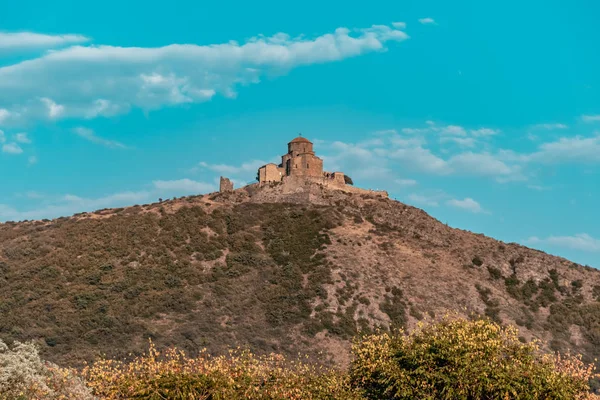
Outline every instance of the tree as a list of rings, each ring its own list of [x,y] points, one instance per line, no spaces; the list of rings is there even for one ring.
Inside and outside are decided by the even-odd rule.
[[[344,180],[346,184],[352,185],[354,184],[352,178],[350,176],[346,175],[344,175]]]
[[[446,317],[437,323],[423,323],[409,334],[399,331],[368,336],[353,346],[354,359],[351,369],[351,381],[362,389],[368,399],[533,399],[585,399],[589,392],[589,380],[593,375],[594,367],[583,363],[580,357],[562,356],[542,353],[537,342],[523,343],[519,340],[518,331],[515,327],[504,327],[489,320],[471,320],[461,317]]]

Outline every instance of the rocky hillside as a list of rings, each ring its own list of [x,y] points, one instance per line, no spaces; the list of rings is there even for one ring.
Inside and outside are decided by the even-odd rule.
[[[550,349],[581,351],[589,360],[600,356],[600,272],[538,251],[448,227],[416,208],[378,196],[350,194],[314,186],[288,191],[282,185],[262,188],[252,186],[230,193],[195,196],[141,206],[99,211],[56,220],[0,224],[0,339],[5,341],[37,339],[46,358],[63,364],[78,365],[103,353],[116,358],[146,348],[149,337],[160,346],[174,344],[193,353],[204,346],[216,354],[236,345],[248,346],[258,352],[307,353],[315,356],[319,352],[340,363],[347,361],[350,339],[359,332],[393,325],[410,327],[423,318],[441,316],[449,310],[483,315],[520,326],[524,339],[538,338],[546,340]]]

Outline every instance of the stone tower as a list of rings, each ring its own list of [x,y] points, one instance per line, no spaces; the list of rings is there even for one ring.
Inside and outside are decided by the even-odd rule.
[[[222,176],[220,178],[220,186],[219,191],[222,192],[229,192],[233,191],[234,186],[230,179]]]

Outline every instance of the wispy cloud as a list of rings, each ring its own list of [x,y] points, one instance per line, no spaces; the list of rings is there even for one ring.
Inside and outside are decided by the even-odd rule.
[[[567,129],[568,125],[560,123],[543,123],[541,124],[537,124],[533,126],[534,129],[553,130],[558,130]]]
[[[215,185],[203,182],[201,182],[185,178],[186,179],[172,180],[159,180],[153,181],[153,184],[156,189],[163,191],[172,191],[185,192],[191,194],[197,194],[211,192],[216,189]]]
[[[465,198],[461,200],[459,199],[452,199],[447,201],[447,204],[452,207],[468,211],[474,213],[484,213],[485,211],[478,202],[470,198]]]
[[[471,135],[475,137],[487,137],[491,136],[498,135],[501,131],[497,129],[483,128],[478,128],[480,129],[470,130]]]
[[[433,207],[438,207],[439,205],[439,201],[437,197],[435,196],[430,196],[418,194],[411,194],[407,197],[409,201],[418,205],[423,205]]]
[[[208,169],[209,170],[217,173],[226,175],[228,174],[233,175],[246,174],[255,174],[259,167],[260,167],[268,163],[261,160],[251,160],[240,165],[218,164],[212,164],[205,162],[200,162],[196,168]]]
[[[81,127],[73,128],[73,132],[77,135],[89,141],[106,147],[113,148],[119,148],[124,149],[128,147],[118,141],[109,140],[99,137],[95,134],[93,130],[87,128]]]
[[[6,32],[0,32],[0,52],[11,50],[33,49],[37,48],[41,49],[58,47],[72,44],[83,43],[89,41],[89,38],[81,35],[70,34],[62,35],[53,35],[30,32],[16,32],[12,33]]]
[[[9,110],[0,107],[0,124],[3,123],[5,123],[12,115],[12,114]]]
[[[441,143],[447,143],[449,142],[454,143],[462,147],[468,147],[470,148],[475,147],[476,142],[474,138],[452,137],[441,137],[440,140]]]
[[[6,141],[6,137],[4,131],[0,130],[0,144],[5,143]]]
[[[584,122],[596,122],[600,121],[600,114],[598,115],[584,115],[581,117]]]
[[[77,45],[48,52],[40,57],[0,67],[0,108],[19,116],[22,120],[36,118],[54,119],[75,117],[84,118],[115,115],[136,108],[151,110],[183,104],[206,102],[217,95],[234,98],[238,86],[260,82],[262,76],[275,73],[281,74],[300,66],[338,61],[372,52],[386,51],[387,43],[408,40],[408,34],[392,26],[374,25],[368,28],[356,29],[338,28],[333,32],[312,38],[294,37],[281,33],[268,37],[260,35],[241,44],[234,41],[213,45],[175,44],[155,48]],[[84,40],[83,36],[71,39]]]
[[[392,25],[394,28],[401,29],[406,29],[406,23],[404,22],[393,22]]]
[[[12,143],[7,143],[3,144],[2,148],[2,152],[4,153],[17,155],[23,153],[23,151],[21,147],[16,143],[10,142]]]
[[[188,179],[179,179],[175,180],[154,180],[150,187],[144,190],[132,191],[125,191],[94,198],[85,197],[69,193],[59,196],[42,195],[35,192],[29,192],[23,195],[31,200],[37,200],[40,204],[28,210],[21,210],[5,204],[0,204],[0,220],[14,220],[12,221],[52,218],[71,215],[80,212],[89,212],[104,208],[123,207],[155,201],[162,196],[178,196],[211,192],[217,187],[213,184],[195,181]]]
[[[24,211],[18,210],[13,207],[4,204],[0,204],[0,220],[12,220],[16,221],[49,218],[71,215],[78,212],[90,211],[110,207],[115,207],[131,205],[142,202],[149,201],[151,197],[151,192],[145,191],[134,192],[130,191],[117,193],[97,198],[86,198],[70,194],[67,194],[56,199],[52,203],[45,204],[33,209]]]
[[[545,244],[559,247],[588,252],[600,252],[600,239],[596,239],[586,233],[581,233],[573,236],[550,236],[546,238],[532,237],[526,240],[526,242],[533,245],[540,244]]]
[[[463,127],[455,125],[449,125],[444,127],[438,128],[434,128],[432,129],[437,130],[442,134],[447,135],[466,136],[467,134],[466,130]]]
[[[420,23],[425,25],[430,24],[436,24],[435,20],[433,18],[427,17],[426,18],[422,18],[418,20],[419,22]]]
[[[49,98],[44,97],[40,99],[41,101],[45,106],[47,110],[47,114],[48,118],[52,119],[56,119],[60,117],[64,114],[65,110],[64,106],[56,103],[56,102]]]
[[[579,135],[572,137],[563,137],[557,140],[557,141],[542,143],[534,153],[524,156],[525,160],[532,162],[537,162],[550,164],[567,163],[600,163],[600,136],[584,137]]]
[[[399,186],[405,187],[409,186],[413,186],[417,184],[417,181],[413,179],[395,179],[394,182],[396,184]]]
[[[29,144],[32,142],[27,133],[23,132],[21,133],[17,133],[14,138],[16,142],[24,144]]]

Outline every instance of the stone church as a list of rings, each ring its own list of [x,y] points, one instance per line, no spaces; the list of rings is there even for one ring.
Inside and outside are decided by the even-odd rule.
[[[345,183],[344,174],[340,172],[330,173],[323,171],[323,160],[315,155],[312,142],[300,135],[288,143],[288,152],[281,157],[282,161],[279,165],[272,163],[267,164],[259,168],[257,178],[260,185],[269,182],[279,182],[284,181],[289,177],[295,177],[318,181],[325,180],[332,181],[344,185]]]

